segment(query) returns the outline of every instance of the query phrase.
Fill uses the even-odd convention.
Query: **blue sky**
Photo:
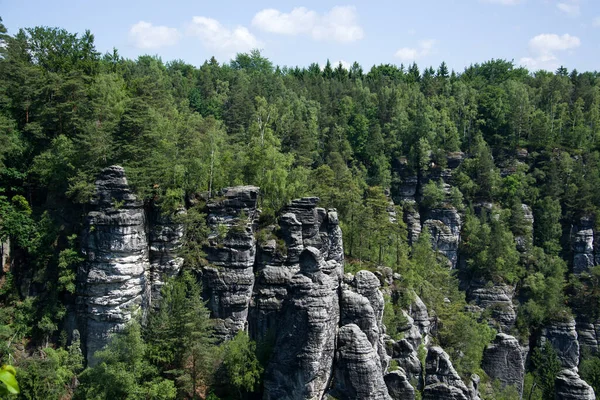
[[[581,70],[600,70],[600,0],[518,0],[336,1],[322,0],[290,1],[169,0],[102,0],[0,0],[0,15],[11,34],[21,28],[41,25],[62,27],[71,32],[82,32],[89,28],[95,36],[97,49],[104,52],[116,47],[121,55],[131,58],[144,54],[160,55],[164,61],[179,59],[197,65],[214,55],[219,61],[227,61],[238,52],[260,48],[265,56],[278,65],[307,66],[314,61],[322,64],[326,61],[349,63],[357,60],[366,71],[375,63],[407,64],[416,61],[420,67],[437,66],[444,60],[453,69],[460,71],[470,64],[496,58],[512,60],[533,70],[542,69],[554,70],[560,65]]]

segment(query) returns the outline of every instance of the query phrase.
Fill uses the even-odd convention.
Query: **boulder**
[[[555,400],[595,400],[595,394],[591,386],[590,386],[583,380],[579,376],[575,370],[569,369],[563,369],[557,376],[555,382]]]

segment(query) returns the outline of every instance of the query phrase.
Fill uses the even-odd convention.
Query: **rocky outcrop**
[[[385,328],[383,324],[384,299],[382,294],[379,289],[380,283],[378,278],[371,271],[360,271],[353,277],[350,275],[346,276],[344,288],[341,300],[341,325],[352,324],[358,325],[361,329],[365,333],[371,344],[376,350],[380,357],[382,370],[386,370],[388,363],[388,356],[385,349],[384,342],[384,338]]]
[[[586,319],[582,317],[577,317],[576,324],[576,328],[578,339],[579,344],[581,349],[585,349],[593,354],[597,354],[600,349],[599,347],[600,343],[600,321],[591,322]]]
[[[475,282],[470,285],[467,298],[471,304],[471,311],[481,313],[485,311],[489,312],[488,324],[502,332],[508,332],[515,326],[516,320],[516,311],[512,301],[515,291],[514,287],[504,284],[496,284],[492,286],[488,286],[485,282]]]
[[[586,216],[580,218],[577,224],[572,225],[571,230],[571,247],[573,254],[573,273],[577,274],[588,270],[588,269],[596,264],[594,254],[594,221],[592,217]]]
[[[420,235],[422,229],[421,224],[421,218],[418,210],[418,206],[415,201],[405,201],[403,208],[403,219],[407,227],[408,236],[407,237],[409,245],[414,245],[417,241]]]
[[[379,356],[360,327],[354,324],[348,324],[339,329],[338,342],[334,372],[333,388],[330,393],[335,397],[350,400],[385,400],[390,399],[380,364]]]
[[[149,252],[146,232],[147,226],[146,216],[142,204],[130,190],[122,167],[114,166],[104,169],[95,183],[96,192],[91,204],[92,209],[87,216],[85,229],[82,236],[82,252],[87,257],[78,272],[77,298],[79,310],[78,315],[87,359],[90,364],[94,364],[93,354],[107,343],[109,334],[121,329],[139,309],[146,310],[149,300],[149,285],[146,274],[149,270]]]
[[[415,400],[415,390],[407,378],[407,377],[402,369],[398,369],[400,370],[393,371],[389,373],[384,376],[384,380],[387,387],[388,393],[392,400]]]
[[[520,396],[523,392],[524,368],[524,360],[522,355],[522,351],[517,339],[512,336],[503,333],[499,333],[491,344],[488,345],[483,354],[482,368],[492,380],[497,380],[501,383],[502,387],[511,386],[517,389]]]
[[[151,287],[151,294],[150,301],[151,305],[156,305],[160,297],[160,291],[166,280],[175,276],[179,273],[183,264],[183,258],[178,253],[181,247],[184,231],[182,223],[176,221],[176,217],[185,213],[185,210],[179,210],[175,216],[165,215],[157,208],[153,207],[149,214],[149,252],[150,264],[149,279]]]
[[[251,334],[258,338],[270,331],[274,337],[274,350],[264,378],[264,399],[319,399],[323,397],[331,378],[338,324],[340,320],[340,301],[338,294],[343,268],[342,238],[335,210],[328,211],[317,207],[318,198],[304,198],[294,201],[282,211],[278,236],[271,238],[267,237],[260,247],[257,274],[257,284],[254,291],[252,316],[255,326],[251,326]],[[367,343],[376,356],[377,364],[381,365],[379,356],[367,338]]]
[[[584,381],[583,381],[575,371],[571,369],[563,369],[557,376],[555,382],[555,400],[595,400],[595,395],[593,389]]]
[[[418,357],[417,350],[407,339],[402,339],[398,341],[388,341],[388,353],[393,361],[394,360],[402,370],[407,379],[415,383],[418,389],[421,389],[423,384],[423,372],[421,363]]]
[[[426,360],[426,366],[425,387],[423,393],[423,400],[471,400],[472,397],[471,392],[462,380],[454,368],[447,353],[440,348],[435,346],[429,348]]]
[[[242,186],[223,189],[218,197],[207,203],[208,212],[207,221],[210,232],[208,240],[209,244],[206,249],[206,258],[209,265],[203,268],[203,293],[208,302],[208,306],[211,312],[211,317],[215,319],[215,326],[217,337],[222,340],[232,338],[240,330],[245,329],[254,283],[254,275],[253,268],[256,251],[256,241],[254,235],[254,221],[258,218],[257,205],[259,189],[253,186]]]
[[[438,208],[427,211],[425,222],[423,224],[423,229],[427,228],[431,236],[433,249],[436,250],[448,258],[451,268],[456,268],[458,260],[458,249],[460,241],[460,233],[462,225],[462,220],[457,210],[452,207],[446,208]]]
[[[540,345],[543,346],[547,341],[552,345],[555,350],[563,368],[572,369],[576,369],[579,362],[580,351],[577,333],[575,327],[575,321],[572,319],[565,322],[555,322],[543,328],[540,340]]]
[[[530,249],[533,242],[533,232],[534,218],[533,213],[530,207],[525,204],[521,204],[521,208],[523,212],[524,221],[527,227],[525,233],[515,236],[516,247],[519,252],[525,252]]]

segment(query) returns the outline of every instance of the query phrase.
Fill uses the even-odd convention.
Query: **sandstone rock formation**
[[[517,314],[512,300],[515,292],[515,288],[505,284],[496,284],[492,286],[488,286],[485,282],[472,282],[468,291],[467,297],[469,302],[473,304],[472,311],[479,312],[488,311],[490,315],[488,322],[496,329],[502,332],[508,332],[515,326]]]
[[[155,207],[151,209],[149,216],[149,252],[150,264],[149,279],[151,287],[151,294],[150,301],[151,305],[155,305],[158,301],[160,297],[160,291],[167,279],[176,276],[179,272],[183,264],[183,258],[178,255],[184,233],[183,227],[181,223],[174,221],[173,216],[164,215]],[[178,211],[178,215],[185,213],[184,209]]]
[[[318,198],[304,198],[294,201],[282,211],[278,233],[275,237],[267,237],[260,245],[257,263],[257,280],[252,303],[252,322],[250,328],[251,335],[259,338],[272,332],[275,342],[274,351],[265,375],[264,399],[319,399],[324,395],[331,378],[338,324],[340,320],[340,300],[338,295],[343,269],[343,249],[341,232],[335,211],[317,208]]]
[[[254,222],[257,217],[257,204],[259,189],[253,186],[242,186],[231,188],[224,188],[217,198],[208,202],[208,226],[211,230],[206,256],[209,266],[203,269],[203,286],[204,294],[208,301],[208,306],[211,312],[211,317],[215,319],[217,336],[221,339],[232,338],[240,330],[245,328],[251,296],[254,284],[254,275],[253,268],[256,251],[256,241],[254,235]]]
[[[349,324],[342,327],[339,332],[333,386],[331,393],[334,397],[350,400],[384,400],[391,399],[384,381],[378,354],[371,344],[363,331],[356,324]]]
[[[452,207],[447,208],[438,208],[429,210],[422,228],[426,228],[430,231],[433,248],[447,257],[452,268],[456,268],[458,260],[458,248],[460,241],[460,233],[462,226],[462,220],[457,210]]]
[[[563,369],[557,376],[555,382],[555,400],[595,400],[595,395],[593,389],[584,381],[583,381],[575,371],[571,369]]]
[[[462,380],[454,368],[447,353],[440,348],[434,346],[429,348],[426,360],[426,366],[425,387],[423,393],[423,400],[471,400],[471,392]]]
[[[388,393],[392,400],[415,400],[415,390],[407,378],[402,369],[400,369],[389,373],[384,376],[384,380],[387,387]]]
[[[578,223],[573,225],[571,228],[571,246],[573,254],[573,272],[577,274],[586,271],[592,266],[596,265],[594,254],[594,221],[592,217],[584,216],[579,219]]]
[[[525,371],[525,367],[521,349],[517,339],[512,336],[503,333],[499,333],[491,344],[488,345],[483,354],[482,368],[492,380],[499,380],[503,387],[510,386],[515,387],[520,395],[522,395],[523,389],[523,383]]]
[[[579,363],[580,350],[575,327],[575,321],[573,319],[563,322],[555,322],[550,324],[542,329],[542,333],[539,344],[543,346],[546,341],[550,342],[555,350],[563,368],[570,369],[576,369]]]
[[[142,204],[130,190],[122,167],[113,166],[103,170],[96,182],[96,193],[91,204],[93,210],[88,213],[83,237],[82,250],[87,259],[78,272],[77,296],[79,308],[80,329],[84,340],[86,356],[90,364],[94,365],[93,354],[107,343],[109,334],[122,328],[138,310],[147,308],[149,297],[149,284],[146,275],[150,268],[146,216]]]

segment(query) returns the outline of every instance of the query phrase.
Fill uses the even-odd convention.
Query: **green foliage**
[[[555,398],[555,379],[561,369],[561,364],[555,350],[549,342],[545,342],[542,348],[538,347],[535,348],[532,354],[531,359],[533,370],[533,382],[529,388],[530,393],[536,390],[536,387],[539,387],[541,394],[541,399],[546,400],[551,400]]]
[[[161,291],[161,299],[157,309],[152,310],[148,318],[148,323],[144,331],[146,342],[146,358],[176,381],[179,391],[187,396],[192,396],[201,388],[207,387],[210,383],[217,360],[215,354],[215,350],[210,313],[201,299],[201,288],[193,274],[185,270],[182,275],[167,282]]]
[[[582,359],[578,367],[580,376],[593,388],[595,393],[600,390],[600,358],[596,355],[592,355],[584,351],[583,354]]]
[[[12,366],[8,365],[3,365],[0,369],[0,395],[7,396],[13,394],[19,394],[20,390],[18,382],[16,378],[17,373],[16,369]]]
[[[83,356],[81,352],[79,341],[75,341],[66,349],[58,349],[46,348],[39,351],[32,357],[24,360],[19,364],[18,377],[21,384],[21,395],[27,399],[52,398],[60,399],[60,398],[72,396],[75,389],[75,376],[83,369]]]
[[[473,276],[497,282],[515,283],[523,274],[522,268],[519,264],[519,255],[516,249],[513,235],[505,222],[502,214],[494,211],[488,220],[487,212],[483,212],[479,219],[471,213],[467,214],[463,228],[463,235],[461,245],[469,271]]]
[[[142,338],[139,323],[133,321],[126,327],[122,333],[115,334],[110,341],[106,348],[96,353],[94,357],[97,361],[97,365],[84,371],[80,376],[80,384],[75,394],[75,399],[145,399],[149,398],[166,400],[176,398],[176,389],[173,381],[159,376],[158,370],[145,359],[147,347]]]
[[[432,180],[423,186],[423,197],[422,204],[427,207],[432,208],[436,208],[441,207],[446,197],[444,190],[444,186],[441,180],[437,182]]]
[[[239,331],[235,337],[223,345],[223,365],[226,372],[226,382],[231,385],[237,390],[241,399],[243,393],[251,393],[258,389],[262,377],[263,369],[258,360],[255,354],[256,348],[256,344],[248,337],[247,333],[243,331]]]

